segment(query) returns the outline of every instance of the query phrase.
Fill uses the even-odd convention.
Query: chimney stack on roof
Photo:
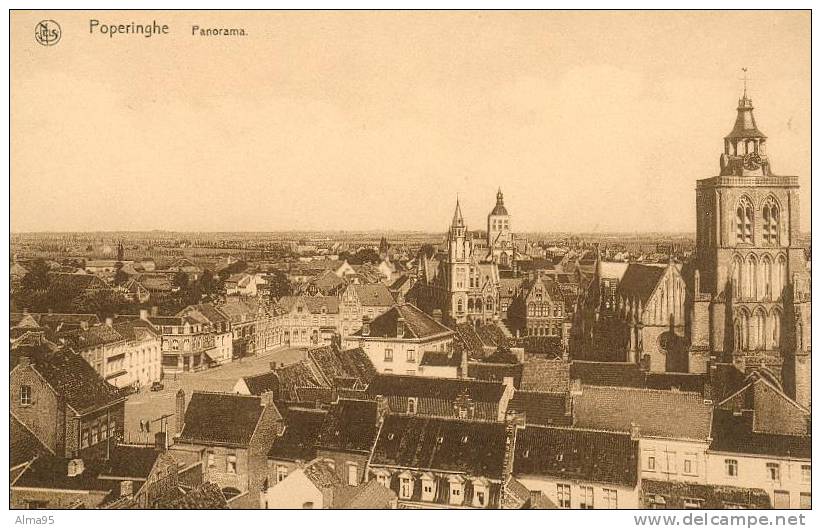
[[[105,320],[105,325],[108,327],[113,327],[113,318],[111,317],[106,317]]]
[[[185,392],[181,387],[176,394],[175,401],[175,425],[176,435],[180,435],[183,430],[184,426],[185,404]]]
[[[74,477],[78,476],[82,474],[84,470],[84,463],[82,459],[72,459],[68,462],[67,471],[67,477]]]
[[[442,322],[442,310],[440,309],[434,309],[432,313],[432,317],[436,322],[441,324]]]
[[[81,320],[80,322],[80,326],[82,330],[88,330],[89,326],[88,325],[88,321],[86,320]]]
[[[152,317],[155,317],[159,315],[158,308],[157,306],[152,306],[151,308],[151,312],[150,312]]]
[[[640,428],[636,423],[632,422],[630,424],[630,436],[631,440],[636,440],[640,439]]]
[[[363,316],[362,325],[362,336],[369,336],[370,334],[370,321],[371,323],[370,317],[366,315],[367,316]]]
[[[268,390],[264,392],[260,395],[261,403],[264,407],[272,406],[274,402],[273,391]]]
[[[139,318],[144,321],[148,321],[149,313],[147,309],[140,309],[139,312]]]

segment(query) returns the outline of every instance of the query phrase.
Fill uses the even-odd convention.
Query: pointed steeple
[[[458,195],[456,205],[456,206],[452,222],[452,227],[463,227],[465,226],[460,206]]]

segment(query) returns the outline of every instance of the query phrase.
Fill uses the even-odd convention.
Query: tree
[[[113,280],[114,285],[117,286],[124,284],[129,278],[128,274],[126,274],[122,269],[124,265],[120,262],[115,263],[115,272]]]
[[[375,249],[371,248],[364,248],[359,250],[356,254],[356,258],[363,264],[367,263],[376,264],[380,263],[381,259],[378,253]]]
[[[290,295],[290,282],[286,274],[280,270],[276,270],[267,276],[267,280],[269,288],[269,293],[271,301],[275,301],[284,296]]]
[[[181,290],[185,290],[188,285],[189,281],[188,276],[183,272],[178,272],[173,275],[172,285],[177,288]]]

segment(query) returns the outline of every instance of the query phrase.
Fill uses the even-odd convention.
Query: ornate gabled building
[[[781,381],[787,394],[803,405],[809,405],[810,377],[810,278],[803,249],[799,245],[799,188],[797,176],[776,176],[766,152],[767,138],[758,128],[753,113],[753,105],[746,90],[739,100],[735,125],[725,138],[719,176],[698,180],[696,190],[697,228],[695,257],[691,268],[692,300],[689,326],[690,336],[689,371],[704,372],[708,360],[732,362],[742,370],[763,369],[770,371]]]

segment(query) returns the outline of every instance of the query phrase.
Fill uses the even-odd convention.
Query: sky
[[[695,231],[695,180],[717,175],[724,135],[731,131],[742,86],[741,67],[747,67],[758,126],[768,137],[768,153],[775,174],[798,175],[802,191],[801,227],[810,230],[810,12],[230,12],[17,12],[11,15],[11,231],[179,230],[184,231],[376,230],[444,231],[451,221],[457,194],[469,229],[483,229],[501,186],[514,231],[608,232]],[[92,17],[103,24],[168,23],[169,35],[110,37],[88,31]],[[43,18],[59,22],[63,36],[55,46],[42,46],[34,40],[34,25]],[[245,28],[245,37],[192,37],[191,26]]]

